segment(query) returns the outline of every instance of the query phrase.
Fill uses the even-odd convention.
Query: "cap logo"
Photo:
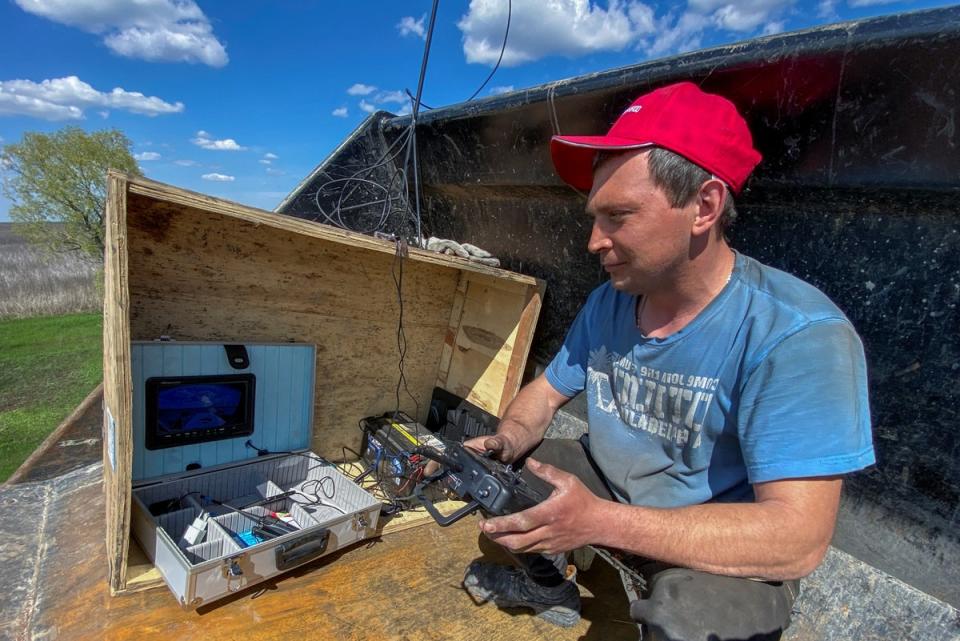
[[[631,113],[636,113],[640,111],[641,111],[642,107],[641,105],[634,105],[629,107],[623,112],[624,114]]]

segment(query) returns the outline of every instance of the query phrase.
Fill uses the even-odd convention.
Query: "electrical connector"
[[[255,450],[259,456],[263,456],[271,454],[269,450],[262,448],[257,447],[252,441],[253,440],[249,439],[243,444],[248,448]]]
[[[202,512],[187,528],[182,538],[191,546],[202,542],[206,536],[208,522],[210,515],[206,512]]]

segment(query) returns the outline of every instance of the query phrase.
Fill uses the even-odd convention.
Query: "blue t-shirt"
[[[834,475],[861,469],[875,462],[871,435],[865,360],[862,345],[849,320],[823,293],[803,281],[737,253],[731,279],[715,299],[686,327],[665,338],[646,338],[635,325],[637,297],[615,290],[609,282],[594,290],[569,331],[562,348],[546,370],[547,381],[569,398],[586,389],[591,453],[615,494],[623,502],[656,507],[677,507],[713,501],[753,501],[752,483],[792,478]]]

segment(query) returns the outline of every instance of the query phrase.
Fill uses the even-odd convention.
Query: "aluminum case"
[[[133,488],[132,532],[182,606],[189,610],[239,591],[375,534],[381,504],[325,460],[308,450],[300,453],[265,456],[253,461],[147,482]],[[239,535],[250,530],[259,517],[273,513],[287,513],[299,530],[244,547]],[[201,513],[209,514],[204,539],[192,545],[183,535]]]

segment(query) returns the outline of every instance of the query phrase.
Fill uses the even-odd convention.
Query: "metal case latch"
[[[238,562],[238,557],[225,559],[221,569],[223,574],[227,581],[227,589],[231,592],[236,592],[242,587],[243,581],[243,571]]]

